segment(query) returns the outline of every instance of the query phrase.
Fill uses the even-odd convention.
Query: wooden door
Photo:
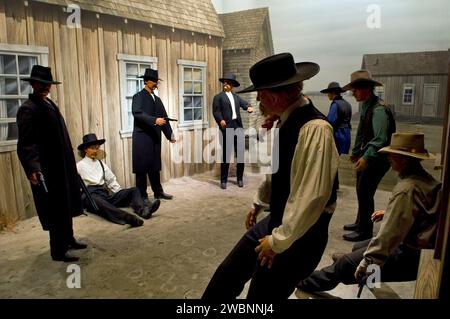
[[[422,116],[425,117],[436,117],[437,111],[437,105],[438,95],[439,85],[437,84],[424,84],[424,94],[422,112]]]

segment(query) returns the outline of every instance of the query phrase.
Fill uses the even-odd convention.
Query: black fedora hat
[[[144,80],[150,80],[154,82],[158,82],[158,80],[162,80],[158,77],[158,70],[155,70],[151,68],[146,68],[144,74],[144,75],[138,77],[140,78],[144,78]]]
[[[343,91],[343,90],[340,86],[338,82],[330,82],[327,88],[320,91],[322,93],[327,93],[331,92],[342,93]]]
[[[97,139],[97,138],[96,134],[92,133],[91,133],[84,135],[83,138],[82,137],[83,143],[79,145],[78,145],[77,149],[79,150],[83,150],[88,147],[92,145],[101,145],[105,143],[105,139]]]
[[[53,79],[50,67],[46,67],[39,65],[34,65],[32,68],[31,72],[30,77],[24,78],[21,79],[24,81],[35,81],[48,84],[61,84],[61,82],[55,81]]]
[[[311,62],[307,62],[295,63],[292,54],[288,53],[281,53],[262,59],[251,67],[249,72],[250,78],[253,84],[245,89],[238,92],[239,93],[251,92],[254,91],[279,87],[300,82],[309,79],[318,73],[320,69],[318,64]]]
[[[230,81],[232,83],[233,87],[239,87],[240,85],[240,83],[236,80],[236,76],[237,75],[229,73],[231,74],[226,74],[224,77],[220,78],[219,79],[220,82],[224,83],[225,80]]]

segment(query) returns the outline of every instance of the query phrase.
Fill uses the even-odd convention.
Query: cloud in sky
[[[291,52],[298,61],[313,61],[319,63],[322,71],[304,85],[307,90],[319,90],[332,80],[336,80],[342,83],[348,82],[350,73],[360,67],[363,54],[368,53],[384,53],[445,50],[450,49],[450,0],[395,0],[300,0],[214,0],[215,9],[220,13],[237,11],[260,7],[268,7],[269,9],[275,52]],[[378,5],[380,12],[380,28],[367,28],[367,20],[373,12],[367,12],[368,6],[372,4]],[[245,21],[242,21],[243,31],[245,28]]]

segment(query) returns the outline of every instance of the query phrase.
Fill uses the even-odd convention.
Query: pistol
[[[362,275],[358,283],[359,289],[357,294],[357,298],[360,298],[362,292],[364,287],[366,284],[367,279],[367,275],[364,275],[363,277]]]
[[[48,189],[46,184],[45,179],[42,173],[39,173],[38,176],[38,183],[39,185],[46,194],[48,193]]]

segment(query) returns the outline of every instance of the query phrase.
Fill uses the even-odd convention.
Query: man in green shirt
[[[354,231],[343,236],[345,240],[352,241],[360,241],[371,238],[373,234],[373,224],[371,220],[371,216],[374,211],[374,195],[379,183],[390,167],[386,155],[378,152],[378,150],[390,144],[391,134],[395,132],[395,122],[391,109],[386,106],[382,100],[373,93],[375,86],[382,86],[382,84],[372,79],[371,74],[366,70],[359,70],[351,73],[351,82],[342,88],[345,91],[351,89],[355,99],[362,103],[358,128],[354,146],[350,158],[357,172],[357,183],[356,187],[358,202],[358,210],[356,223],[344,225],[344,230]]]

